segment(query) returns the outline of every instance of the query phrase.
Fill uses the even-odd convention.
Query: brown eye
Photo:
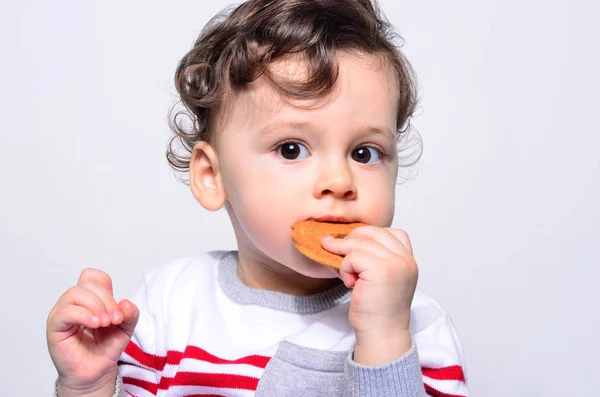
[[[380,154],[378,150],[372,147],[364,146],[358,148],[352,152],[352,159],[360,163],[369,164],[377,163],[380,159]]]
[[[286,142],[282,144],[278,147],[278,152],[281,156],[287,160],[296,160],[300,158],[304,158],[308,155],[308,151],[304,145],[297,142],[293,142],[289,141],[291,142]]]

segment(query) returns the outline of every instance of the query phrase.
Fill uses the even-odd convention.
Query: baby
[[[236,251],[211,251],[195,257],[177,260],[148,272],[132,300],[114,301],[110,276],[99,270],[84,269],[76,285],[63,294],[49,314],[47,325],[48,349],[58,372],[55,396],[425,396],[468,396],[461,347],[450,319],[434,301],[415,291],[419,273],[407,232],[392,227],[399,162],[398,143],[403,139],[416,105],[416,89],[410,65],[393,43],[394,32],[371,0],[249,0],[229,12],[220,14],[209,23],[176,70],[175,83],[186,111],[173,117],[174,137],[166,155],[174,169],[188,174],[191,191],[201,206],[213,212],[225,207],[237,239]],[[339,269],[315,262],[295,249],[290,232],[291,225],[303,220],[367,224],[353,229],[345,238],[323,237],[322,248],[343,258]],[[187,114],[192,123],[181,120]]]

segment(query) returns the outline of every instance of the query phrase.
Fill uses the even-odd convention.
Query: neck
[[[280,292],[291,295],[302,296],[308,296],[328,290],[342,283],[340,279],[336,278],[330,279],[318,279],[305,276],[294,271],[280,264],[274,262],[270,263],[261,262],[259,258],[255,258],[240,251],[239,253],[238,274],[241,281],[247,286],[253,288]]]

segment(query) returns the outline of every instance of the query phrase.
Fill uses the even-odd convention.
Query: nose
[[[314,186],[314,197],[319,198],[327,196],[331,196],[342,199],[355,199],[357,195],[357,190],[352,172],[348,164],[344,161],[330,161],[325,164],[321,164],[317,173],[317,177]]]

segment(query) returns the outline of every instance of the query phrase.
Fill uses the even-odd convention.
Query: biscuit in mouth
[[[321,247],[321,241],[324,236],[332,236],[336,238],[344,238],[355,228],[361,226],[366,226],[366,224],[358,222],[350,223],[326,222],[311,220],[295,222],[291,229],[291,234],[294,246],[303,254],[309,258],[321,264],[339,269],[343,256],[338,255],[330,252]]]

